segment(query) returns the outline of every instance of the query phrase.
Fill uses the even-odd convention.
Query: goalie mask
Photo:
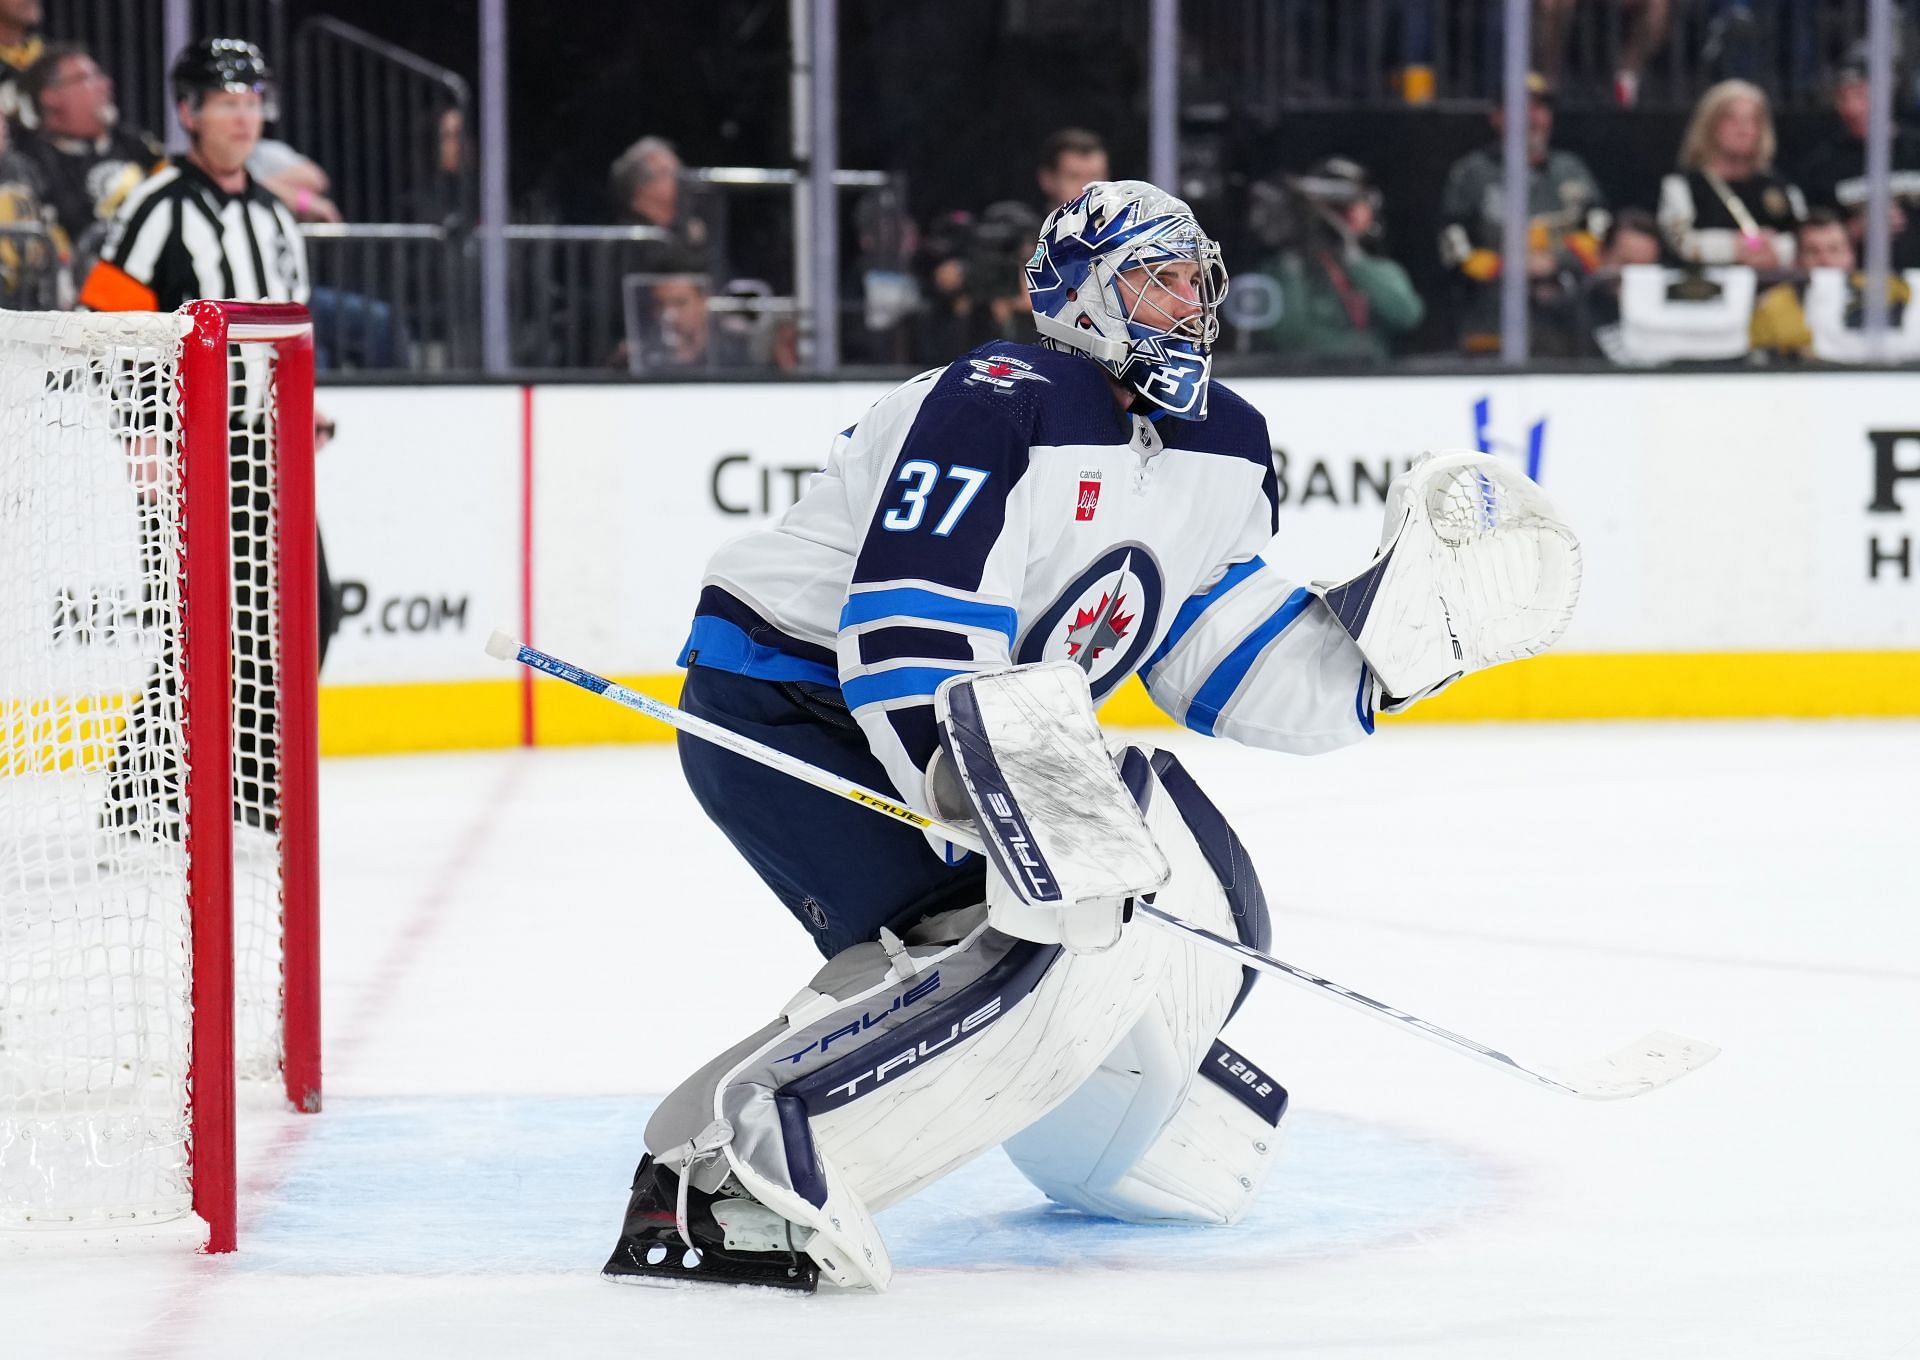
[[[1100,182],[1048,215],[1025,271],[1036,327],[1044,345],[1086,353],[1135,392],[1174,415],[1198,420],[1206,417],[1211,348],[1218,332],[1217,308],[1228,284],[1218,245],[1202,232],[1187,203],[1143,181]]]

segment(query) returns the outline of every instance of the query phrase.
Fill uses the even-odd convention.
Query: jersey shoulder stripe
[[[1265,561],[1257,555],[1229,568],[1214,585],[1189,597],[1181,606],[1168,633],[1140,668],[1142,674],[1149,672],[1181,642],[1206,610],[1221,600],[1247,577],[1265,567]]]
[[[1199,687],[1188,709],[1185,720],[1189,727],[1206,735],[1214,735],[1217,722],[1261,655],[1305,610],[1312,597],[1304,588],[1296,588],[1270,617],[1256,628],[1231,651]]]

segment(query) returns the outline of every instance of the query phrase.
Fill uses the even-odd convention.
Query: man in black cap
[[[1580,280],[1598,265],[1598,239],[1606,230],[1605,200],[1590,170],[1575,153],[1550,148],[1553,119],[1553,92],[1543,76],[1530,72],[1527,133],[1529,238],[1527,245],[1530,331],[1535,355],[1571,356],[1580,353],[1585,342],[1574,305]],[[1504,206],[1503,109],[1496,106],[1491,115],[1497,139],[1453,164],[1443,190],[1440,250],[1443,262],[1458,273],[1462,287],[1461,346],[1469,354],[1496,354],[1500,347],[1500,274],[1503,267]]]
[[[1393,338],[1419,327],[1426,311],[1404,268],[1380,251],[1382,197],[1362,165],[1341,156],[1318,161],[1305,175],[1286,179],[1269,200],[1266,235],[1276,251],[1268,266],[1280,289],[1280,313],[1263,338],[1265,343],[1283,354],[1335,362],[1383,364],[1391,358]]]

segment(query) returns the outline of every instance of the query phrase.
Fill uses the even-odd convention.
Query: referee
[[[129,192],[108,231],[101,257],[86,277],[79,301],[99,311],[172,311],[193,298],[304,303],[310,299],[305,246],[290,211],[246,173],[246,163],[275,112],[273,76],[257,46],[243,40],[216,38],[190,45],[178,55],[170,72],[178,117],[191,142],[184,160],[160,170]],[[263,420],[264,393],[249,393],[233,412],[230,490],[234,549],[235,817],[269,832],[276,828],[277,752],[275,712],[260,696],[275,689],[274,658],[268,650],[270,556],[267,469],[261,461],[244,457]],[[174,706],[169,653],[131,709],[110,770],[107,823],[179,839],[178,755],[148,736],[151,725]],[[339,619],[323,551],[318,555],[321,659]],[[144,553],[160,552],[160,534],[143,533]]]
[[[196,298],[306,303],[310,296],[305,247],[291,213],[270,192],[250,179],[245,166],[275,111],[273,76],[255,45],[235,39],[212,39],[187,47],[174,62],[171,75],[178,116],[191,141],[184,160],[157,172],[129,192],[110,228],[102,255],[83,283],[79,301],[89,308],[106,311],[170,311]]]

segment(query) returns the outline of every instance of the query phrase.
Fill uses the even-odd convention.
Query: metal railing
[[[46,0],[44,29],[49,39],[84,43],[116,85],[116,100],[127,122],[165,139],[174,121],[173,104],[166,76],[174,54],[169,50],[165,28],[165,6],[155,0]],[[216,35],[245,38],[260,45],[270,64],[283,68],[287,58],[286,18],[282,0],[189,0],[188,13],[192,36]]]
[[[289,141],[326,169],[332,180],[331,196],[349,221],[443,223],[456,216],[470,221],[474,172],[470,141],[470,88],[459,75],[348,24],[320,15],[299,25],[282,95]],[[458,118],[453,134],[455,162],[450,170],[441,163],[442,118]]]
[[[426,372],[473,369],[479,367],[478,278],[472,239],[468,234],[443,227],[411,224],[308,225],[304,227],[313,292],[317,366],[330,371],[399,369]]]
[[[515,367],[537,369],[609,369],[624,362],[623,278],[661,269],[663,252],[671,249],[671,233],[654,227],[509,226],[505,232],[508,254],[508,308],[511,361]]]
[[[684,279],[670,232],[652,227],[516,226],[506,229],[509,264],[508,311],[511,367],[524,370],[732,371],[793,367],[795,300],[756,281],[720,281],[697,275],[705,332],[692,360],[664,360],[656,343],[659,315],[636,303],[639,293],[666,279]],[[478,239],[469,231],[419,224],[308,224],[302,228],[309,258],[319,367],[329,371],[470,371],[481,367]],[[861,301],[847,297],[840,305],[850,323],[858,325]]]
[[[1289,109],[1405,102],[1487,100],[1498,98],[1504,45],[1503,0],[1183,0],[1180,36],[1188,75],[1181,94],[1186,105],[1217,105],[1268,120]],[[1615,73],[1639,60],[1639,105],[1684,110],[1717,79],[1739,75],[1764,86],[1783,107],[1821,103],[1829,70],[1865,38],[1867,0],[1673,0],[1664,31],[1639,30],[1646,7],[1582,0],[1536,0],[1531,64],[1553,76],[1563,103],[1596,106],[1613,101]]]

